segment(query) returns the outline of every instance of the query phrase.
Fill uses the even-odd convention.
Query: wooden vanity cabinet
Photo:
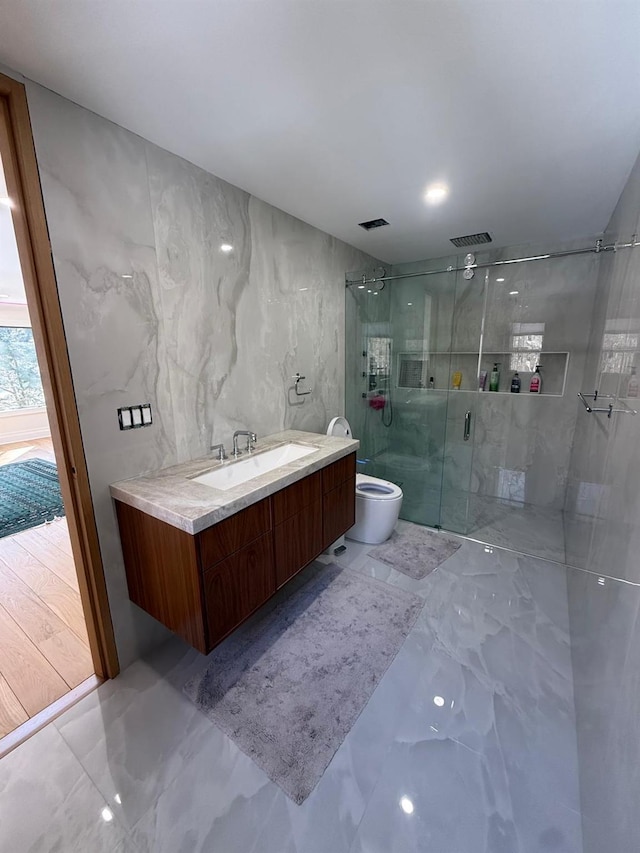
[[[351,454],[322,470],[323,480],[323,525],[322,546],[323,550],[327,548],[350,528],[355,522],[355,491],[356,461],[355,454]]]
[[[126,504],[115,501],[131,600],[205,655],[241,624],[280,588],[350,527],[355,522],[355,453],[310,475],[195,535],[191,535]]]
[[[272,596],[276,590],[273,553],[273,544],[271,534],[267,533],[245,546],[204,573],[204,593],[208,647],[213,648]]]
[[[323,549],[322,540],[323,512],[322,497],[322,472],[319,471],[273,495],[272,500],[274,519],[274,537],[276,568],[276,585],[278,589],[316,557]]]

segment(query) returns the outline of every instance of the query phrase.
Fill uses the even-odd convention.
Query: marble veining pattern
[[[316,452],[227,490],[223,491],[195,482],[191,478],[208,471],[234,464],[232,459],[222,463],[212,461],[211,457],[191,461],[141,477],[110,485],[112,497],[132,506],[189,533],[196,533],[251,505],[357,450],[359,441],[295,430],[286,430],[258,441],[254,455],[258,457],[260,451],[275,448],[287,442],[294,442],[317,448]]]
[[[132,850],[153,853],[215,850],[224,853],[416,853],[442,851],[461,853],[583,853],[582,832],[591,832],[588,816],[581,821],[566,572],[564,567],[465,540],[460,550],[424,580],[414,580],[369,557],[370,546],[352,543],[338,560],[345,569],[364,573],[419,594],[426,602],[420,618],[309,799],[298,807],[181,694],[182,684],[208,664],[206,659],[174,639],[78,704],[54,723],[66,745],[58,754],[56,773],[64,775],[82,766],[82,787],[113,809],[116,838]],[[2,774],[4,761],[0,763],[4,792],[26,815],[38,793],[23,787],[19,772]],[[77,814],[75,827],[81,839],[92,831],[94,809]],[[28,744],[9,756],[8,769],[29,767]],[[318,561],[292,582],[294,588],[311,572],[323,571]],[[266,606],[273,607],[288,593],[286,587]],[[57,832],[58,814],[52,813],[50,831]],[[64,851],[87,849],[70,843]],[[0,818],[7,798],[0,798]]]
[[[212,443],[228,442],[235,429],[252,429],[260,436],[291,428],[324,433],[331,416],[344,414],[344,270],[375,265],[375,260],[87,110],[27,80],[27,94],[60,299],[120,663],[126,666],[169,634],[129,601],[115,514],[108,484],[204,456]],[[122,432],[118,428],[117,407],[150,401],[154,420],[152,427]],[[306,376],[314,394],[296,399],[291,378],[298,371]],[[226,255],[219,247],[226,243],[233,247]]]

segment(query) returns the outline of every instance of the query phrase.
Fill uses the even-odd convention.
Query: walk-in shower
[[[587,413],[577,394],[598,387],[614,399],[623,398],[638,347],[632,336],[611,342],[617,357],[586,367],[600,258],[618,249],[634,247],[633,240],[615,246],[593,239],[543,252],[515,248],[347,273],[346,280],[346,414],[360,442],[359,470],[400,484],[404,493],[403,518],[552,560],[581,564],[580,545],[585,495],[572,502],[572,453],[576,425]],[[542,393],[530,393],[531,380],[538,366],[542,377]],[[511,390],[515,373],[520,381],[518,393]],[[499,374],[497,391],[490,380]]]

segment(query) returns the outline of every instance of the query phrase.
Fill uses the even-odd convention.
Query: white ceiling
[[[391,263],[453,252],[448,238],[488,229],[498,246],[523,242],[551,242],[593,234],[604,229],[640,147],[640,3],[615,0],[507,0],[447,0],[443,2],[392,0],[114,0],[103,2],[82,0],[0,0],[0,62],[314,225]],[[443,180],[451,186],[449,200],[431,209],[421,199],[426,184]],[[385,217],[391,226],[366,234],[356,223],[376,217]]]

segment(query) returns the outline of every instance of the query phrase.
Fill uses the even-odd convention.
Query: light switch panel
[[[152,412],[150,403],[121,407],[117,409],[120,428],[122,430],[136,429],[145,426],[150,426],[152,423]]]
[[[118,413],[120,424],[120,429],[122,430],[131,429],[132,423],[131,411],[128,407],[118,409]]]

